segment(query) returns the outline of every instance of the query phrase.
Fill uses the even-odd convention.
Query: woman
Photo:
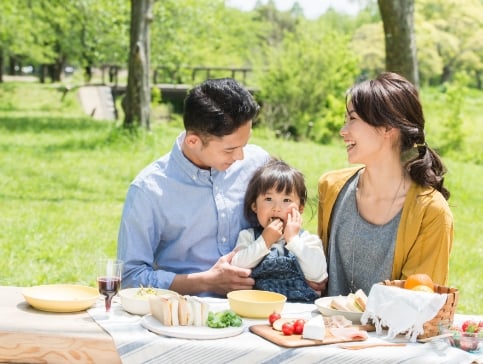
[[[404,279],[414,273],[427,273],[436,284],[445,285],[448,280],[449,258],[453,240],[453,218],[447,202],[450,193],[443,185],[443,176],[446,171],[439,157],[426,143],[424,131],[424,117],[417,90],[409,81],[394,73],[384,73],[375,79],[363,82],[350,89],[346,98],[346,121],[340,132],[346,146],[349,162],[361,166],[326,173],[319,180],[318,232],[323,243],[328,262],[328,296],[345,295],[360,288],[368,294],[372,285],[385,279]]]

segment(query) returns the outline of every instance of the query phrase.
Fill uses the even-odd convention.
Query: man
[[[210,79],[193,88],[186,97],[183,116],[185,131],[179,135],[170,153],[145,168],[130,185],[125,202],[118,238],[118,258],[124,260],[123,287],[149,286],[174,290],[181,294],[225,296],[227,292],[239,289],[251,289],[255,281],[250,276],[251,270],[235,267],[230,264],[239,231],[249,226],[243,215],[243,201],[247,184],[254,170],[269,159],[269,154],[261,148],[247,144],[251,133],[252,123],[260,108],[249,92],[232,79]]]

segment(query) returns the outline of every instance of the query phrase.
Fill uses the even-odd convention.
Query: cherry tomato
[[[293,329],[293,333],[297,335],[301,335],[303,333],[303,329],[305,324],[305,320],[301,319],[297,319],[294,323],[293,325],[294,331]]]
[[[281,315],[278,313],[274,311],[273,313],[269,315],[268,320],[271,326],[273,326],[273,323],[277,320],[281,318]]]
[[[294,332],[294,328],[293,323],[289,322],[291,323],[284,323],[282,327],[282,331],[284,335],[289,336],[293,334]]]

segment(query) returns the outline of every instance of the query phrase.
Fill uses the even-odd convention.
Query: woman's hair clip
[[[426,142],[422,143],[414,143],[413,148],[427,147],[427,146]]]

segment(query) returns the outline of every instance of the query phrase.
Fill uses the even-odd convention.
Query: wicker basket
[[[441,308],[434,318],[429,321],[425,322],[423,326],[424,330],[424,333],[418,336],[418,339],[423,339],[439,335],[439,325],[441,321],[446,321],[452,323],[456,309],[458,301],[459,293],[457,289],[438,285],[434,283],[434,292],[439,294],[446,293],[447,295],[447,299],[445,303]],[[403,288],[406,280],[386,280],[380,283],[389,286],[395,286]]]

